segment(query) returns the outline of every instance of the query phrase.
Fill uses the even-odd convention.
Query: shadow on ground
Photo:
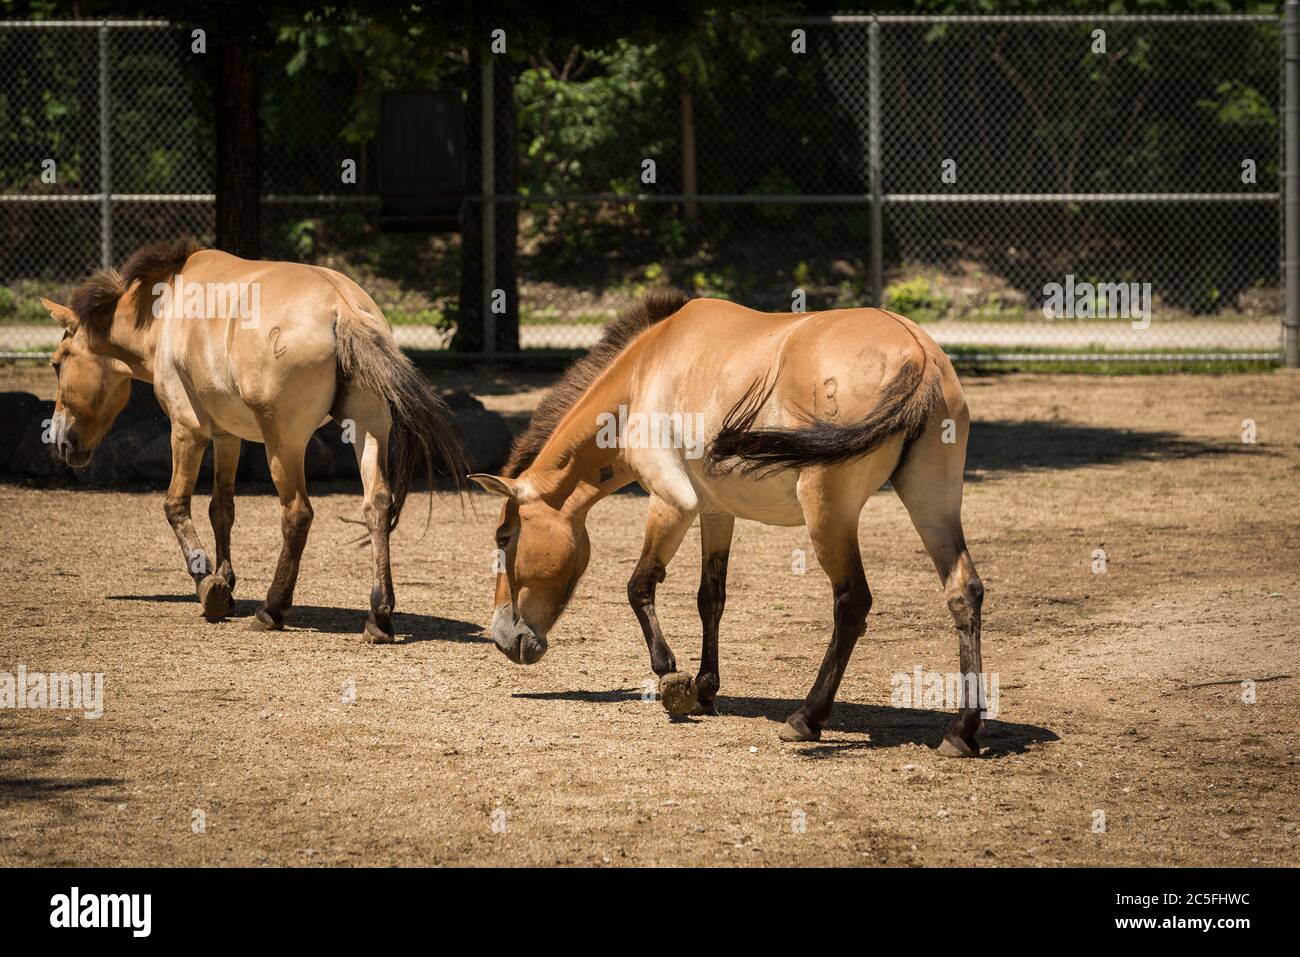
[[[97,776],[58,777],[58,760],[66,749],[63,744],[75,734],[75,726],[62,720],[42,720],[46,715],[31,714],[0,722],[0,740],[10,745],[0,752],[0,806],[21,802],[42,802],[64,814],[72,806],[60,802],[60,798],[78,797],[97,801],[118,803],[126,800],[123,779]],[[74,714],[81,720],[78,712],[62,712],[63,716]]]
[[[1146,431],[1080,425],[1066,422],[993,420],[973,422],[967,455],[967,480],[978,480],[982,474],[1041,469],[1072,469],[1095,465],[1137,461],[1175,460],[1248,453],[1254,455],[1275,453],[1239,442],[1208,442],[1165,431]]]
[[[399,644],[430,640],[477,643],[489,642],[481,625],[456,619],[397,611],[392,617]],[[308,605],[294,605],[289,612],[285,621],[289,630],[312,631],[329,634],[361,634],[368,613],[362,608],[344,608]],[[196,618],[199,614],[197,599],[191,594],[158,594],[154,595],[107,595],[109,601],[124,601],[193,604]],[[251,617],[260,605],[260,600],[237,600],[228,619],[237,621]]]
[[[58,778],[36,777],[0,777],[0,805],[11,802],[30,801],[48,801],[60,796],[85,795],[95,800],[107,802],[120,802],[125,800],[125,792],[121,790],[125,782],[120,779],[101,777]],[[112,794],[101,793],[106,788],[116,789]]]
[[[642,700],[642,690],[633,688],[613,689],[606,691],[584,691],[580,690],[547,692],[517,692],[511,696],[520,699],[577,701],[591,703],[615,703]]]
[[[799,755],[817,758],[832,757],[846,752],[912,745],[937,746],[956,718],[953,712],[836,702],[831,720],[823,731],[824,741],[797,746]],[[1023,753],[1032,745],[1060,740],[1055,733],[1045,727],[990,719],[984,721],[979,737],[983,758]],[[759,697],[720,697],[716,700],[720,717],[762,718],[781,723],[802,704],[802,700]],[[568,701],[607,704],[642,700],[642,691],[636,687],[599,691],[577,690],[546,692],[514,693],[513,698],[545,701]],[[844,733],[869,736],[869,740],[837,738]],[[712,718],[688,719],[689,722],[717,720]]]

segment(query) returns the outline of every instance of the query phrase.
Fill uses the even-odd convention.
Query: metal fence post
[[[868,156],[871,201],[870,208],[870,239],[872,304],[877,307],[883,306],[884,300],[883,269],[883,239],[880,116],[880,21],[873,16],[869,25],[868,62]]]
[[[481,72],[481,159],[483,275],[483,353],[493,355],[496,349],[496,323],[493,302],[496,283],[495,242],[495,150],[494,135],[495,93],[492,58],[494,54],[489,50],[484,50]]]
[[[98,69],[100,180],[99,184],[101,221],[100,226],[101,268],[112,268],[112,201],[111,116],[109,46],[109,28],[101,25],[98,29]]]
[[[1283,254],[1284,283],[1286,296],[1283,333],[1285,365],[1289,368],[1300,368],[1300,0],[1288,0],[1284,9],[1283,33],[1284,39],[1284,117],[1285,163],[1283,186],[1285,234]]]

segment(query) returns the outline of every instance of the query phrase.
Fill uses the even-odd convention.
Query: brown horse
[[[292,601],[300,561],[313,515],[304,474],[304,454],[312,433],[332,417],[353,439],[364,490],[362,515],[372,548],[373,584],[364,637],[372,642],[393,642],[392,613],[395,605],[388,542],[419,467],[431,478],[436,456],[458,470],[464,461],[457,429],[447,409],[396,345],[378,306],[357,284],[331,269],[294,263],[248,261],[183,240],[137,250],[120,272],[101,271],[76,292],[70,307],[42,300],[66,332],[51,361],[57,376],[55,451],[70,467],[84,466],[128,400],[132,378],[152,383],[158,400],[171,421],[172,475],[165,501],[165,513],[179,541],[206,617],[216,621],[229,613],[236,580],[229,557],[235,482],[241,439],[263,443],[280,502],[283,545],[266,599],[254,617],[255,628],[281,629]],[[208,443],[214,445],[214,478],[210,512],[216,546],[215,563],[203,548],[191,518],[191,498]]]
[[[589,561],[586,514],[600,499],[636,480],[651,494],[643,551],[628,584],[628,597],[645,636],[665,707],[671,714],[712,713],[719,686],[718,640],[731,538],[736,517],[775,525],[807,525],[818,560],[833,585],[834,627],[824,662],[804,703],[789,716],[779,735],[785,740],[817,740],[872,602],[858,546],[859,516],[869,496],[889,480],[905,506],[938,572],[959,632],[963,692],[981,671],[980,635],[983,588],[965,544],[961,523],[962,481],[970,418],[957,376],[943,351],[913,322],[877,308],[807,314],[764,314],[727,302],[656,292],[610,326],[596,349],[569,369],[513,448],[504,476],[471,475],[484,489],[507,497],[496,536],[505,567],[497,579],[492,639],[512,661],[531,665],[545,654],[550,633]],[[656,621],[654,589],[696,517],[701,527],[702,575],[697,599],[704,637],[698,676],[682,675]],[[959,716],[939,747],[952,756],[978,755],[979,700],[964,696]]]

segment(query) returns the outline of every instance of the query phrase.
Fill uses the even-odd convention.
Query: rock
[[[32,419],[37,418],[37,413],[42,407],[41,400],[27,392],[2,392],[0,396],[0,474],[8,472],[15,453]]]
[[[307,449],[306,456],[306,470],[308,479],[336,479],[357,478],[359,474],[356,463],[354,445],[345,439],[343,429],[331,420],[315,432]]]
[[[140,480],[164,483],[170,482],[172,465],[170,427],[166,432],[159,434],[139,448],[134,457],[135,472]],[[200,469],[199,482],[210,485],[212,474],[212,448],[209,444]]]
[[[457,390],[441,396],[450,409],[485,409],[484,405],[477,397],[466,391]]]
[[[305,473],[309,483],[313,481],[326,481],[337,478],[357,478],[357,473],[351,445],[342,440],[342,432],[332,421],[316,432],[309,441],[304,458]],[[242,482],[268,483],[272,481],[264,444],[246,441],[242,445],[237,481]]]
[[[266,458],[265,447],[262,443],[247,441],[242,441],[241,446],[240,464],[237,473],[237,482],[271,483],[269,464]]]
[[[89,463],[85,468],[74,471],[79,481],[90,486],[103,487],[137,483],[141,477],[137,469],[137,461],[142,451],[161,437],[166,442],[170,455],[170,442],[168,433],[160,433],[160,425],[154,421],[129,422],[124,425],[116,425],[95,450]],[[169,458],[168,479],[170,475],[170,462]]]
[[[513,439],[513,435],[502,416],[484,408],[479,404],[477,408],[470,406],[453,407],[453,414],[460,429],[470,471],[495,474],[504,464],[508,456]]]
[[[26,426],[11,459],[10,470],[16,473],[35,476],[71,478],[73,471],[54,455],[51,444],[43,441],[50,428],[47,424],[54,414],[54,402],[37,400],[37,404],[26,421]]]
[[[131,383],[131,395],[126,406],[119,415],[115,425],[120,424],[124,425],[149,422],[168,432],[170,428],[169,419],[157,401],[153,385],[134,379]]]

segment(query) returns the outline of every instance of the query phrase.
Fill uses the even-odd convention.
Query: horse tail
[[[727,459],[739,459],[741,474],[841,463],[870,454],[895,436],[903,436],[905,454],[907,445],[923,431],[935,407],[942,402],[942,371],[922,353],[920,361],[908,358],[882,388],[874,408],[858,422],[844,425],[806,416],[804,425],[792,428],[754,428],[755,421],[776,388],[776,376],[770,385],[765,380],[755,381],[726,415],[723,425],[708,447],[707,460],[711,467],[719,471]]]
[[[387,479],[392,497],[388,530],[395,529],[418,470],[432,487],[438,461],[451,473],[459,492],[463,490],[468,467],[459,429],[449,407],[434,391],[409,358],[397,346],[388,329],[342,313],[335,326],[338,376],[342,385],[365,389],[386,401],[391,417]]]

